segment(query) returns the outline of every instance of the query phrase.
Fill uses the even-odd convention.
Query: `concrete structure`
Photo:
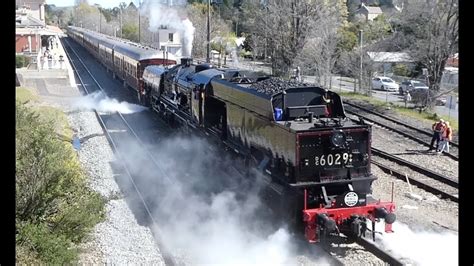
[[[40,50],[41,46],[41,40],[38,31],[44,29],[46,25],[44,19],[44,1],[17,1],[17,7],[15,20],[16,28],[16,53],[36,53]]]
[[[182,56],[182,49],[181,51],[182,46],[181,37],[178,31],[173,29],[170,29],[162,25],[152,36],[152,41],[151,46],[157,49],[163,50],[173,54],[178,57]]]
[[[407,53],[399,52],[367,52],[368,56],[372,61],[377,72],[384,73],[385,76],[388,73],[393,73],[392,67],[398,64],[402,64],[406,65],[408,69],[412,69],[415,65],[413,60]]]
[[[380,7],[367,6],[363,3],[362,3],[356,13],[357,14],[363,15],[365,17],[366,21],[371,21],[375,19],[378,16],[382,14],[383,14],[383,12]]]
[[[17,6],[15,24],[16,22],[16,47],[15,49],[17,54],[21,54],[29,56],[31,65],[30,66],[40,70],[45,65],[39,61],[45,60],[40,56],[43,56],[46,49],[52,50],[51,49],[52,40],[57,40],[53,43],[59,42],[58,36],[61,36],[63,33],[60,29],[54,26],[50,26],[45,24],[44,6],[46,2],[43,0],[17,0],[16,2]],[[56,58],[53,58],[53,60],[60,60]]]
[[[44,25],[45,19],[45,0],[16,0],[16,10],[26,14],[27,15],[32,17],[37,20],[42,21]]]

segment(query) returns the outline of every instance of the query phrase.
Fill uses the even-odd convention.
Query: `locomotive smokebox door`
[[[357,193],[353,191],[349,191],[345,193],[336,197],[336,207],[345,208],[359,206],[364,206],[367,204],[366,199],[366,194],[361,193]]]

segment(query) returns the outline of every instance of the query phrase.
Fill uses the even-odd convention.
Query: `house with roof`
[[[64,34],[58,27],[46,25],[45,20],[45,15],[44,10],[45,0],[16,0],[16,7],[17,5],[15,20],[16,29],[15,30],[15,48],[16,54],[24,55],[30,57],[30,62],[34,63],[39,61],[41,55],[43,54],[47,47],[51,45],[51,41],[58,36]]]
[[[415,63],[413,59],[412,59],[410,55],[404,52],[366,52],[372,62],[375,70],[380,73],[384,73],[384,75],[388,73],[393,73],[393,69],[392,69],[395,65],[400,64],[406,65],[409,70],[413,69],[415,67]]]
[[[377,6],[367,6],[363,3],[361,3],[360,8],[354,13],[357,15],[361,15],[365,17],[365,21],[371,21],[375,19],[378,16],[382,14],[383,14],[383,12],[381,8]]]

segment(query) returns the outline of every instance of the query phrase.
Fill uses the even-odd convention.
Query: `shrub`
[[[45,122],[38,113],[32,111],[21,103],[17,102],[16,115],[16,219],[17,227],[16,238],[17,249],[21,250],[22,261],[28,261],[38,259],[43,263],[52,264],[72,263],[77,257],[77,251],[73,248],[75,243],[79,243],[88,234],[95,224],[101,221],[104,216],[104,200],[100,195],[89,188],[86,183],[86,178],[82,171],[76,155],[70,143],[59,139],[52,122]]]
[[[28,65],[30,60],[29,57],[22,55],[16,55],[16,68],[20,68],[25,67]]]
[[[393,73],[398,76],[401,76],[406,77],[410,75],[410,72],[408,68],[405,64],[396,64],[393,68]]]

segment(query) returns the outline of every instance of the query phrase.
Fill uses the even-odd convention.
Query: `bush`
[[[77,257],[77,251],[73,247],[87,235],[96,223],[100,222],[104,216],[104,200],[100,195],[89,188],[86,183],[86,177],[83,173],[71,144],[60,140],[54,129],[52,122],[44,122],[40,115],[32,111],[21,103],[17,102],[16,115],[16,221],[17,225],[16,240],[17,249],[22,250],[21,261],[28,261],[37,259],[46,264],[55,264],[72,263]]]
[[[22,232],[18,237],[17,242],[19,242],[33,250],[40,256],[35,260],[40,260],[49,264],[57,265],[72,262],[77,256],[77,252],[75,249],[71,248],[72,244],[65,235],[53,233],[44,223],[35,224],[28,222],[16,226],[18,230]],[[20,257],[19,260],[28,260],[24,257]]]
[[[22,55],[16,55],[16,68],[20,68],[25,67],[29,64],[30,58],[26,56]]]
[[[408,68],[405,64],[396,64],[393,68],[393,73],[398,76],[408,77],[410,74],[410,72]]]

